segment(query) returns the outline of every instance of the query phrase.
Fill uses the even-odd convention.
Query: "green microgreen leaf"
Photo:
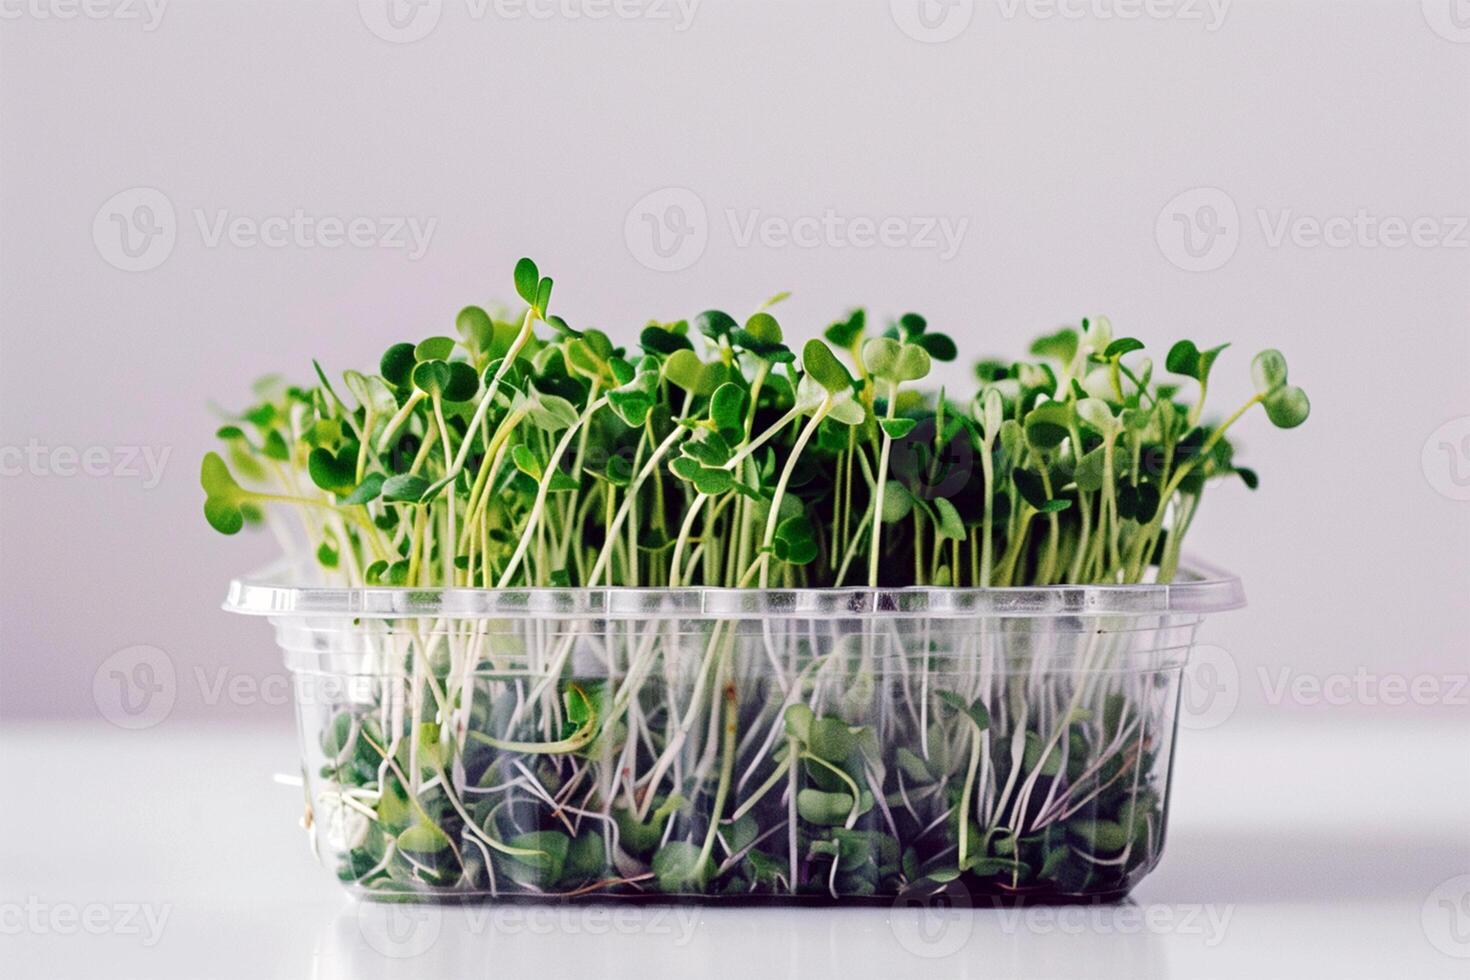
[[[1027,414],[1024,425],[1025,434],[1029,444],[1036,449],[1046,451],[1056,449],[1069,435],[1069,425],[1073,416],[1073,411],[1066,403],[1047,402],[1038,405]]]
[[[723,311],[717,310],[709,310],[700,314],[695,318],[694,325],[703,335],[716,340],[728,337],[740,326],[735,319]]]
[[[262,447],[262,452],[269,458],[283,462],[291,460],[291,450],[280,431],[272,429],[265,436]]]
[[[852,379],[828,346],[822,340],[814,339],[807,342],[803,348],[802,361],[804,371],[828,392],[834,394],[851,391]]]
[[[429,487],[429,481],[423,477],[415,474],[399,474],[387,478],[380,487],[383,498],[390,501],[414,503],[420,500]]]
[[[473,400],[479,389],[480,380],[477,371],[470,365],[462,360],[448,363],[448,379],[440,392],[445,401],[453,403],[461,403]]]
[[[652,324],[642,330],[640,337],[640,346],[649,353],[667,356],[681,350],[693,351],[693,345],[685,332],[674,330],[659,324]],[[678,325],[687,329],[687,323]]]
[[[1172,346],[1166,357],[1165,366],[1171,372],[1203,382],[1207,381],[1214,362],[1220,353],[1230,345],[1226,344],[1202,351],[1191,340],[1181,340]]]
[[[537,296],[540,285],[540,274],[535,262],[528,258],[523,257],[517,263],[514,269],[514,284],[517,293],[526,304],[535,307],[537,300]]]
[[[933,360],[946,363],[956,360],[958,356],[958,349],[954,341],[947,335],[940,333],[927,333],[917,339],[917,344],[925,350]]]
[[[802,820],[808,823],[824,826],[841,826],[848,818],[853,809],[855,801],[850,794],[842,792],[825,792],[811,788],[804,788],[797,793],[797,810]]]
[[[514,447],[511,453],[513,462],[517,469],[529,476],[534,480],[540,481],[543,472],[540,461],[536,457],[533,451],[527,446],[523,444],[519,444]]]
[[[915,500],[908,490],[900,481],[890,480],[886,485],[883,500],[882,523],[893,524],[905,520],[913,510]]]
[[[940,536],[948,540],[964,540],[968,534],[963,521],[955,505],[949,500],[945,498],[937,498],[933,501],[939,520],[937,529]]]
[[[918,424],[918,419],[900,418],[882,419],[878,422],[886,435],[895,440],[902,439],[908,435]]]
[[[1288,370],[1285,358],[1279,350],[1267,349],[1257,354],[1252,363],[1252,378],[1258,393],[1265,395],[1287,383]]]
[[[347,493],[356,486],[356,465],[359,447],[354,443],[349,443],[343,449],[336,453],[324,448],[314,448],[308,456],[308,473],[313,483],[321,489],[336,493]]]
[[[1050,358],[1064,365],[1070,364],[1075,358],[1078,350],[1079,338],[1077,332],[1070,328],[1063,328],[1055,333],[1038,338],[1030,347],[1030,353],[1035,356]]]
[[[494,348],[495,332],[493,320],[486,311],[477,306],[466,306],[456,315],[456,328],[467,349],[476,354],[487,354]]]
[[[1118,338],[1109,343],[1104,350],[1103,357],[1110,360],[1117,359],[1131,352],[1144,349],[1145,345],[1141,341],[1131,338]]]
[[[579,417],[576,407],[566,398],[533,390],[533,394],[525,400],[524,405],[528,420],[537,427],[553,432],[560,431],[575,425]]]
[[[941,690],[936,692],[937,697],[950,708],[968,717],[980,731],[988,730],[991,723],[989,712],[982,700],[978,699],[969,702],[953,691]]]
[[[698,845],[683,841],[672,841],[662,847],[653,858],[652,869],[661,891],[668,893],[678,893],[694,886],[706,879],[713,869],[713,861],[707,857],[701,861],[701,849]]]
[[[431,361],[445,361],[454,353],[455,341],[448,337],[439,336],[429,338],[421,342],[416,346],[414,351],[416,360],[420,362]]]
[[[795,565],[805,565],[815,560],[819,553],[819,549],[811,522],[804,513],[785,519],[778,525],[773,543],[776,557],[780,560]]]
[[[343,500],[344,504],[355,505],[368,504],[378,498],[387,477],[380,473],[368,473],[363,479]]]
[[[732,382],[724,382],[711,397],[709,415],[717,430],[726,440],[739,439],[742,433],[749,399],[744,388]]]
[[[719,362],[704,363],[692,350],[677,350],[668,357],[664,364],[663,375],[670,383],[694,395],[709,396],[726,380],[725,366]]]
[[[1306,420],[1310,412],[1310,404],[1306,394],[1299,386],[1283,384],[1272,391],[1264,400],[1265,410],[1270,421],[1279,428],[1292,428],[1301,424]]]
[[[408,343],[397,343],[388,348],[382,356],[380,364],[380,372],[387,381],[397,387],[401,387],[408,383],[416,362],[415,345]]]
[[[914,344],[903,344],[900,349],[895,369],[895,378],[901,382],[909,382],[921,380],[929,375],[931,367],[931,358],[927,350]]]
[[[1040,509],[1046,506],[1048,498],[1044,483],[1038,473],[1018,467],[1011,471],[1012,481],[1021,497],[1034,508]]]
[[[451,374],[449,363],[441,360],[421,361],[413,370],[412,379],[414,387],[430,395],[441,397],[450,384]]]
[[[217,453],[211,452],[204,457],[201,467],[201,485],[206,494],[204,509],[207,521],[215,530],[228,535],[236,534],[243,528],[244,518],[241,512],[241,504],[248,497],[235,481],[223,459]]]
[[[865,329],[866,323],[865,310],[857,309],[850,314],[847,319],[835,322],[824,331],[824,337],[838,349],[851,350],[861,337]]]

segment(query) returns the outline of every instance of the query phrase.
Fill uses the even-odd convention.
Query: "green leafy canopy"
[[[904,313],[876,334],[859,308],[797,344],[773,311],[782,293],[741,318],[716,308],[676,320],[651,320],[624,345],[593,326],[576,329],[549,310],[553,281],[525,257],[509,277],[524,310],[503,320],[493,304],[458,306],[449,329],[384,349],[375,372],[344,371],[339,386],[313,361],[316,385],[298,388],[273,375],[256,386],[259,401],[217,427],[221,445],[200,465],[206,521],[222,533],[235,534],[269,510],[295,513],[318,565],[355,583],[490,587],[588,585],[997,586],[1067,582],[1131,582],[1174,575],[1184,534],[1205,485],[1227,475],[1257,486],[1256,471],[1237,463],[1227,432],[1256,403],[1279,428],[1302,425],[1311,407],[1278,350],[1263,350],[1250,365],[1254,396],[1221,423],[1204,417],[1210,380],[1227,346],[1174,342],[1163,362],[1170,374],[1197,382],[1192,399],[1155,380],[1142,342],[1097,316],[1044,335],[1029,346],[1034,360],[981,362],[974,397],[957,399],[927,386],[939,366],[958,356],[957,344],[918,313]]]

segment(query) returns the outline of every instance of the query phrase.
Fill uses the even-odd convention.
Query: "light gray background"
[[[1470,212],[1470,30],[1456,31],[1449,3],[1229,3],[1222,21],[1106,17],[1096,8],[956,1],[969,26],[943,44],[909,37],[887,3],[700,2],[686,31],[665,20],[472,15],[464,0],[444,0],[438,25],[421,40],[397,44],[370,31],[374,2],[169,2],[160,21],[46,17],[10,0],[0,24],[0,447],[138,447],[169,455],[157,487],[138,477],[20,473],[0,480],[0,718],[97,718],[93,677],[109,655],[140,644],[161,649],[177,675],[169,726],[191,719],[280,722],[279,659],[266,625],[217,611],[228,580],[273,555],[266,536],[221,539],[203,523],[196,467],[216,424],[206,404],[242,405],[257,374],[370,366],[388,342],[451,330],[455,309],[508,296],[514,259],[528,253],[555,279],[562,314],[627,335],[650,317],[679,318],[713,305],[742,313],[781,288],[794,294],[778,311],[789,334],[808,337],[856,302],[883,316],[917,308],[971,353],[1017,354],[1034,334],[1100,311],[1159,350],[1179,336],[1236,344],[1217,368],[1216,408],[1227,409],[1246,396],[1249,355],[1279,345],[1315,407],[1305,429],[1281,434],[1256,415],[1239,434],[1243,458],[1262,472],[1263,489],[1216,488],[1192,531],[1192,550],[1243,574],[1253,605],[1206,628],[1236,672],[1241,712],[1463,712],[1464,700],[1397,706],[1357,694],[1339,706],[1269,698],[1257,667],[1326,677],[1359,671],[1431,678],[1445,691],[1467,672],[1470,512],[1450,465],[1469,470],[1470,232],[1453,230]],[[295,210],[341,218],[411,216],[438,222],[421,259],[399,249],[209,246],[194,217],[289,215]],[[947,262],[931,248],[739,245],[726,210],[791,220],[832,209],[843,217],[968,219],[961,250]],[[143,186],[162,191],[176,212],[175,247],[155,269],[122,272],[94,242],[93,225],[113,195]],[[667,187],[690,188],[705,208],[706,249],[687,269],[659,273],[625,225],[641,198]],[[1344,247],[1270,239],[1282,215],[1321,221],[1357,215],[1434,220],[1448,243],[1382,248],[1356,232]],[[1236,209],[1204,271],[1185,271],[1169,204],[1192,188],[1217,188]],[[1184,217],[1207,223],[1211,194],[1183,198]]]

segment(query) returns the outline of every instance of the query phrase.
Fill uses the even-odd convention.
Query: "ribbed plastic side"
[[[1156,613],[1212,613],[1244,606],[1244,594],[1239,578],[1193,561],[1169,584],[1103,585],[1069,585],[983,589],[918,588],[898,589],[798,589],[784,590],[599,588],[591,589],[346,588],[312,582],[319,571],[282,566],[231,583],[224,609],[246,615],[366,618],[444,617],[455,619],[512,618],[701,619],[940,618],[1134,615]]]

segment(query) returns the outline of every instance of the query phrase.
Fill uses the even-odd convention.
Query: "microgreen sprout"
[[[1279,428],[1301,425],[1310,409],[1279,351],[1264,350],[1251,362],[1252,396],[1217,422],[1206,419],[1212,372],[1228,346],[1175,342],[1158,377],[1144,344],[1094,317],[1036,340],[1029,361],[980,363],[972,399],[925,387],[935,365],[958,357],[955,341],[910,312],[879,332],[858,309],[794,350],[769,301],[743,320],[719,310],[643,327],[629,347],[550,312],[553,282],[523,258],[512,275],[523,308],[506,318],[468,305],[447,334],[388,346],[374,372],[345,371],[336,384],[319,364],[313,386],[261,383],[257,403],[227,421],[201,467],[205,520],[224,535],[266,522],[303,547],[323,581],[350,586],[432,588],[969,588],[1171,581],[1206,484],[1233,474],[1254,489],[1257,474],[1236,464],[1228,432],[1256,406]],[[851,896],[938,888],[960,876],[1006,893],[1115,891],[1158,855],[1160,793],[1157,747],[1145,737],[1148,691],[1137,678],[1043,690],[1034,671],[996,669],[992,635],[961,657],[924,630],[815,639],[723,620],[686,635],[611,623],[589,649],[574,630],[511,637],[489,620],[361,624],[367,638],[406,665],[370,699],[343,705],[323,723],[316,806],[331,808],[343,877],[373,890],[550,894],[676,892]],[[863,708],[892,677],[876,664],[891,638],[905,649],[892,717]],[[767,680],[756,684],[743,657],[760,648]],[[1110,655],[1090,637],[1080,657],[1095,667]]]

